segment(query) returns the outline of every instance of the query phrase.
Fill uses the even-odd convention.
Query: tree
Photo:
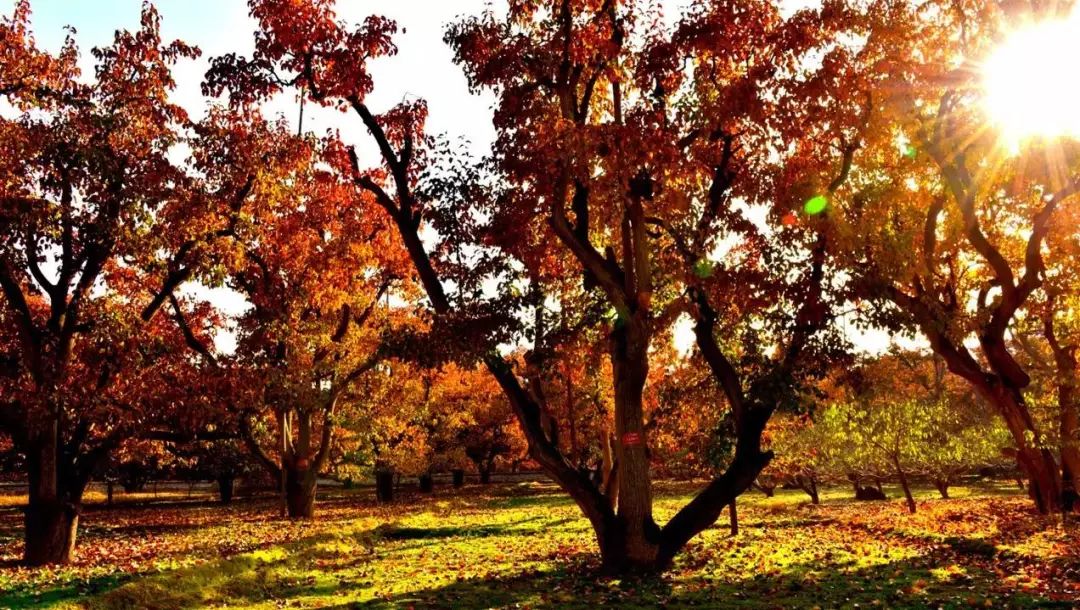
[[[1078,192],[1075,146],[1050,137],[1021,142],[1014,154],[991,127],[980,103],[980,71],[974,67],[1013,16],[995,4],[960,6],[950,2],[934,2],[929,6],[883,2],[871,3],[861,30],[867,37],[860,54],[867,75],[866,88],[876,99],[864,148],[865,164],[852,174],[852,189],[836,202],[833,219],[846,237],[844,265],[858,280],[864,298],[879,306],[873,321],[894,328],[918,328],[951,371],[962,378],[999,413],[1013,437],[1019,465],[1029,478],[1037,508],[1046,513],[1060,506],[1061,476],[1044,432],[1030,412],[1025,392],[1032,381],[1006,336],[1010,328],[1032,313],[1037,294],[1046,287],[1047,261],[1066,254],[1049,251],[1055,219]]]
[[[806,416],[789,416],[772,419],[766,431],[769,447],[776,455],[765,472],[777,479],[793,484],[808,495],[812,504],[820,504],[820,487],[827,472],[828,465],[826,457],[824,426],[816,426],[813,420]]]
[[[226,235],[250,188],[248,177],[215,191],[169,160],[170,149],[186,140],[198,147],[185,111],[167,101],[172,86],[171,65],[198,52],[181,42],[162,42],[157,11],[145,5],[138,31],[118,31],[111,46],[92,50],[97,65],[91,79],[79,79],[78,50],[71,37],[57,55],[37,49],[29,29],[29,2],[16,2],[14,14],[0,20],[0,94],[15,111],[0,120],[0,286],[4,292],[0,318],[6,353],[13,356],[4,371],[1,424],[26,456],[30,487],[24,560],[33,565],[71,560],[82,494],[91,473],[111,449],[171,412],[170,391],[189,384],[192,364],[184,354],[188,338],[204,332],[212,313],[174,296],[181,283],[198,277],[210,252]],[[163,308],[184,322],[182,331],[173,320],[159,314]],[[189,413],[197,413],[201,403],[195,402]]]
[[[499,96],[496,168],[509,190],[489,198],[476,180],[438,180],[422,173],[433,143],[423,136],[424,103],[409,102],[378,116],[364,102],[373,85],[366,61],[393,52],[391,22],[374,17],[352,30],[337,22],[327,1],[291,2],[256,0],[250,6],[260,25],[253,57],[216,59],[209,81],[211,93],[229,89],[235,103],[251,102],[296,84],[314,101],[353,110],[371,134],[382,157],[380,167],[366,172],[355,154],[343,171],[393,219],[435,315],[442,323],[491,320],[492,300],[474,300],[472,290],[448,291],[442,280],[460,281],[463,269],[472,273],[465,286],[477,286],[486,269],[448,265],[446,250],[460,252],[459,225],[519,227],[555,256],[524,258],[532,280],[546,263],[569,269],[613,312],[609,324],[619,496],[617,508],[587,476],[569,463],[548,434],[544,409],[497,349],[500,337],[478,332],[465,334],[507,395],[536,460],[573,498],[593,525],[606,568],[616,571],[664,570],[686,542],[715,521],[721,510],[750,485],[771,457],[761,450],[760,435],[771,413],[797,392],[800,377],[816,374],[812,364],[836,345],[834,341],[812,341],[828,320],[828,305],[824,296],[826,243],[823,222],[784,223],[781,239],[771,240],[740,211],[739,201],[773,208],[768,220],[779,224],[806,200],[805,182],[828,176],[826,193],[841,188],[856,149],[861,106],[846,95],[832,103],[820,95],[842,77],[844,50],[814,73],[805,59],[825,47],[831,22],[844,14],[832,9],[800,12],[785,19],[774,3],[702,3],[689,12],[675,32],[665,33],[657,16],[630,2],[554,2],[543,11],[533,2],[513,2],[505,23],[490,13],[455,24],[446,36],[475,88],[492,88]],[[642,396],[649,370],[648,353],[653,336],[688,308],[696,315],[698,344],[732,408],[737,447],[729,468],[662,529],[654,522]],[[760,332],[753,346],[719,346],[716,334],[742,311],[754,310]],[[431,254],[420,232],[426,218],[444,239]],[[714,261],[707,257],[726,238],[745,244]],[[690,76],[677,59],[688,54],[698,59]],[[472,233],[479,252],[499,241]],[[745,348],[734,365],[722,347]],[[700,99],[710,101],[700,112],[684,112]],[[503,311],[515,285],[504,281]],[[439,214],[453,208],[457,226]],[[777,353],[762,347],[771,343],[783,346]],[[771,268],[754,265],[770,257]]]
[[[229,168],[227,172],[256,172],[263,179],[251,195],[245,218],[234,227],[233,269],[228,278],[230,285],[246,296],[251,308],[238,321],[239,333],[234,380],[249,390],[240,400],[243,435],[253,453],[276,480],[281,481],[284,511],[292,518],[313,517],[318,474],[328,466],[335,437],[337,411],[356,404],[349,397],[358,380],[378,365],[390,349],[382,337],[393,332],[391,293],[408,302],[407,286],[397,281],[399,263],[392,258],[397,249],[387,245],[392,236],[381,215],[374,215],[364,200],[357,201],[334,173],[324,169],[332,156],[344,153],[333,143],[290,134],[282,123],[270,124],[252,116],[247,130],[229,142],[220,154],[231,155],[242,169]]]

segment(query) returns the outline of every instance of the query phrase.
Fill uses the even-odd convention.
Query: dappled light
[[[1072,65],[1080,54],[1080,11],[1075,2],[943,0],[186,0],[10,0],[0,3],[0,609],[393,608],[848,608],[1073,607],[1080,598],[1080,92]]]

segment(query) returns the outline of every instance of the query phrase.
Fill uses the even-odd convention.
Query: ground
[[[275,518],[273,500],[244,501],[229,508],[174,499],[153,506],[93,507],[85,512],[76,566],[31,571],[17,566],[19,512],[11,506],[0,515],[0,608],[179,609],[213,607],[242,608],[395,608],[586,607],[837,608],[1079,607],[1080,593],[1080,527],[1033,514],[1028,500],[1004,485],[985,484],[954,490],[954,500],[937,500],[929,489],[919,492],[919,514],[907,515],[901,501],[854,503],[847,488],[826,491],[822,506],[810,506],[800,491],[780,491],[774,499],[750,492],[740,502],[741,534],[730,538],[726,520],[693,541],[670,572],[661,578],[617,579],[599,577],[592,533],[571,502],[551,485],[535,482],[438,490],[432,497],[408,496],[388,508],[372,504],[368,490],[334,492],[320,502],[315,523],[293,523]],[[689,484],[661,484],[657,518],[666,518],[693,493]]]

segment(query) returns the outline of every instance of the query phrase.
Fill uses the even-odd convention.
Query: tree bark
[[[651,483],[647,453],[642,400],[648,368],[647,350],[648,346],[647,322],[634,315],[621,315],[612,332],[611,358],[615,388],[615,456],[619,466],[618,478],[619,498],[617,510],[625,556],[613,559],[631,571],[652,570],[657,560],[660,540],[660,529],[653,519]]]
[[[310,519],[314,517],[314,510],[317,486],[317,478],[315,473],[310,470],[294,468],[285,468],[285,493],[287,516],[292,519]]]
[[[733,500],[729,505],[730,525],[730,535],[734,537],[738,535],[739,531],[739,525],[737,509],[737,501]]]
[[[377,501],[381,503],[389,503],[393,501],[394,497],[394,472],[390,470],[377,470],[375,474],[376,492]]]
[[[235,476],[229,475],[222,475],[217,477],[217,481],[219,494],[219,499],[221,503],[226,505],[230,504],[233,498],[235,485]]]
[[[915,501],[912,494],[906,473],[900,463],[899,459],[895,458],[893,460],[903,492],[904,492],[906,503],[908,510],[911,514],[915,514],[917,509]]]
[[[458,489],[464,486],[464,470],[460,469],[453,469],[452,472],[452,483],[454,488]]]
[[[45,427],[29,445],[27,452],[27,461],[29,485],[28,504],[25,510],[25,543],[23,561],[28,566],[69,563],[73,558],[79,518],[86,481],[72,472],[71,468],[61,462],[57,421],[45,425]]]
[[[935,486],[939,493],[942,499],[949,499],[949,480],[946,478],[936,478],[934,482]]]
[[[419,489],[421,493],[432,493],[434,488],[434,481],[432,475],[429,473],[423,473],[418,478]]]
[[[804,475],[796,475],[795,480],[796,485],[810,497],[812,504],[816,505],[820,504],[820,500],[817,481],[815,477]]]
[[[1061,504],[1061,480],[1058,464],[1049,449],[1032,444],[1032,439],[1040,438],[1038,431],[1019,393],[1010,391],[999,384],[987,389],[985,394],[1003,416],[1017,446],[1017,460],[1021,470],[1028,477],[1030,484],[1030,493],[1039,512],[1043,514],[1050,514],[1057,511]]]

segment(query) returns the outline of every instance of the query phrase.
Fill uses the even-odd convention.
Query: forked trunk
[[[314,473],[307,469],[287,468],[285,479],[286,505],[288,518],[294,519],[310,519],[314,517],[314,510],[317,485],[317,479]]]

